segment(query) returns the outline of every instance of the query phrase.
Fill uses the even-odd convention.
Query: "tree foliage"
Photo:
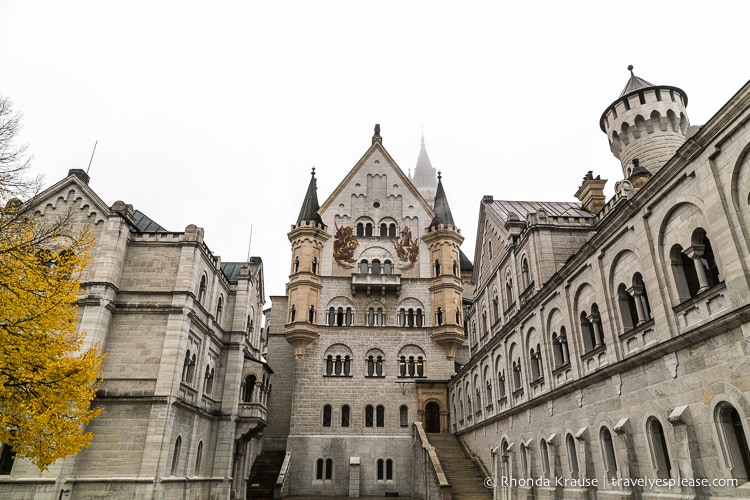
[[[102,410],[90,407],[100,380],[102,356],[95,347],[82,351],[84,336],[77,328],[77,304],[81,284],[78,277],[86,264],[93,239],[87,231],[73,231],[69,214],[53,219],[33,218],[34,197],[25,204],[6,195],[28,193],[37,186],[37,180],[26,180],[24,175],[29,163],[22,150],[12,148],[12,137],[5,135],[8,130],[18,130],[18,115],[10,116],[17,121],[13,127],[6,128],[10,107],[6,99],[1,99],[0,113],[4,114],[0,119],[0,200],[7,201],[0,211],[0,441],[12,447],[16,457],[28,458],[43,471],[57,459],[73,454],[90,444],[93,436],[85,427]]]

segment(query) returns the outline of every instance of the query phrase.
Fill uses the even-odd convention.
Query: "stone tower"
[[[460,246],[464,239],[455,225],[443,187],[439,173],[434,205],[434,216],[423,237],[424,242],[428,245],[432,272],[430,291],[434,317],[433,321],[435,326],[432,332],[432,339],[444,350],[447,359],[452,360],[458,348],[464,341],[462,311],[462,283],[460,273]]]
[[[677,87],[653,84],[633,74],[632,64],[629,68],[631,76],[620,96],[605,110],[600,119],[600,127],[608,136],[611,151],[621,162],[624,178],[628,179],[634,174],[641,175],[644,169],[653,175],[668,161],[685,141],[689,125],[686,109],[688,100],[686,93]]]
[[[327,228],[318,212],[317,188],[314,169],[313,168],[310,183],[296,223],[288,234],[288,238],[292,245],[292,267],[287,291],[289,300],[286,328],[286,340],[294,347],[294,354],[297,359],[304,357],[305,348],[318,338],[317,316],[319,308],[321,281],[320,277],[321,255],[323,246],[330,236],[327,232]]]

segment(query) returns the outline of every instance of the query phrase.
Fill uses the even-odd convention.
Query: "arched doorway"
[[[424,427],[426,432],[438,433],[441,431],[440,424],[440,407],[438,403],[434,402],[428,402],[425,407],[425,423]]]

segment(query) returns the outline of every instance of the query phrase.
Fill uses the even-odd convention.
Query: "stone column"
[[[639,326],[647,321],[646,315],[645,315],[642,297],[644,286],[642,285],[634,285],[626,290],[634,299],[638,318],[638,320],[635,326]]]
[[[689,248],[685,249],[684,253],[693,260],[700,287],[698,291],[699,294],[710,288],[705,269],[701,261],[705,249],[705,245],[694,245]]]

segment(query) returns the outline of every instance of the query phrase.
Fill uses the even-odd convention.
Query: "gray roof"
[[[438,184],[434,204],[434,217],[428,227],[436,227],[441,224],[455,226],[451,211],[443,187],[440,174],[438,174]]]
[[[139,232],[170,232],[151,219],[143,213],[138,210],[134,210],[133,217],[135,222],[136,230]]]
[[[540,210],[544,210],[548,216],[557,217],[580,217],[593,218],[595,215],[583,209],[580,203],[568,202],[556,202],[544,201],[540,202],[532,201],[523,201],[491,200],[493,201],[482,201],[488,208],[492,212],[504,223],[508,220],[508,213],[515,213],[521,221],[525,220],[528,214],[532,213],[536,213]]]
[[[317,185],[315,175],[315,169],[313,168],[307,192],[300,211],[296,224],[299,224],[303,221],[314,221],[322,225],[324,224],[318,211],[320,207],[317,198]]]
[[[221,270],[230,282],[236,282],[241,268],[244,267],[250,267],[250,275],[256,275],[260,267],[261,262],[259,257],[251,257],[249,262],[221,262]]]
[[[654,84],[634,75],[631,69],[631,76],[622,92],[620,95],[620,97],[626,96],[625,95],[640,89],[645,88],[654,87]]]

